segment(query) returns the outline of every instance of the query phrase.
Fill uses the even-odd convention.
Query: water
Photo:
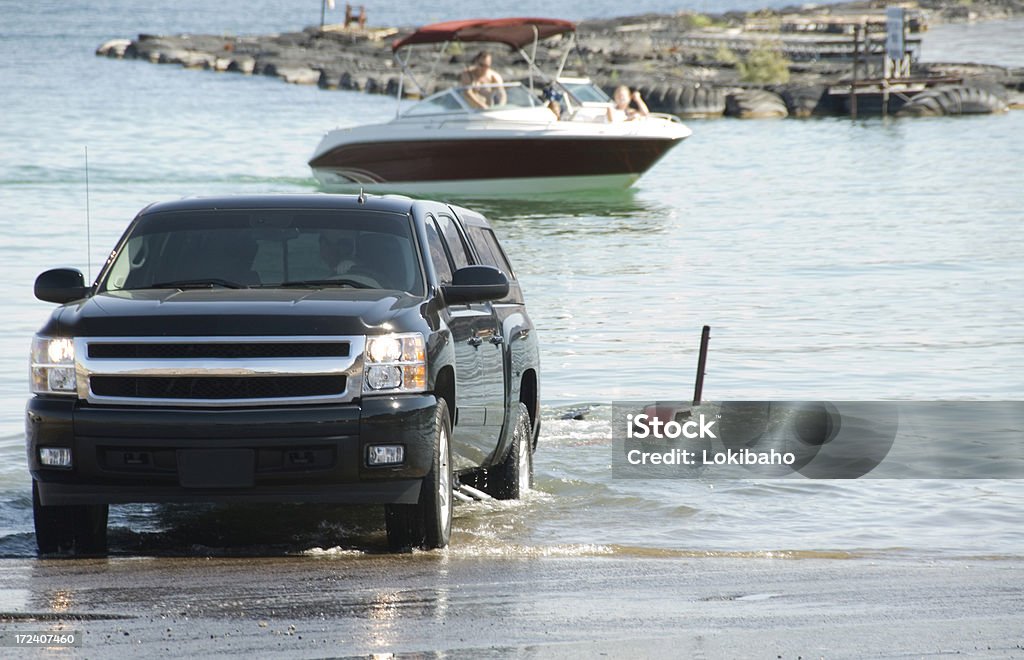
[[[531,313],[542,333],[544,429],[536,461],[538,491],[521,504],[476,504],[458,508],[454,553],[486,555],[777,553],[838,556],[884,553],[986,556],[1024,554],[1019,515],[1024,498],[1020,482],[653,482],[611,480],[608,402],[617,399],[684,398],[691,389],[700,326],[713,326],[705,395],[718,399],[1015,399],[1024,388],[1024,314],[1021,310],[1024,240],[1019,228],[1024,115],[906,121],[693,121],[694,135],[630,191],[544,202],[474,203],[491,218],[525,285]],[[306,160],[325,129],[386,119],[394,109],[389,99],[92,56],[102,40],[148,32],[291,30],[318,20],[318,2],[303,14],[290,2],[204,3],[193,0],[168,5],[105,2],[87,9],[68,3],[0,3],[6,34],[0,44],[0,294],[4,312],[0,349],[0,556],[32,556],[31,515],[22,434],[29,338],[52,308],[32,298],[31,284],[38,271],[61,265],[95,269],[134,213],[151,201],[198,194],[314,191]],[[264,511],[236,510],[228,518],[204,509],[132,506],[113,509],[114,553],[306,551],[339,543],[346,550],[380,543],[378,512],[350,512],[323,523],[316,512],[295,524],[266,528]],[[1010,24],[938,27],[926,37],[925,50],[953,60],[959,43],[970,42],[970,60],[1021,62],[1022,48]],[[449,1],[420,6],[423,21],[506,12]],[[566,4],[560,14],[572,18],[615,14],[621,2]],[[84,147],[90,156],[92,249],[85,236]],[[396,8],[370,6],[371,23],[407,22]],[[630,5],[630,12],[676,10],[674,2],[651,0]],[[550,14],[541,2],[525,2],[516,12]],[[579,408],[589,411],[582,422],[562,418]]]

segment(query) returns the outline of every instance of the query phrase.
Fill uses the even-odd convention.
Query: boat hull
[[[680,137],[528,137],[521,134],[508,138],[478,138],[411,140],[344,141],[323,149],[309,163],[322,188],[334,192],[358,190],[420,194],[513,195],[577,191],[628,187],[684,138]]]
[[[362,191],[375,194],[398,193],[415,196],[449,195],[467,197],[520,197],[526,195],[549,195],[600,190],[625,190],[637,180],[638,175],[564,176],[453,180],[437,181],[364,183],[355,183],[350,180],[327,171],[314,171],[321,190],[334,193],[348,193]]]

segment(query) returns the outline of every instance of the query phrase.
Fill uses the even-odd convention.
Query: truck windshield
[[[396,290],[423,296],[424,289],[420,264],[414,244],[410,219],[404,214],[364,210],[273,210],[212,210],[157,213],[142,217],[121,241],[102,279],[100,291],[163,288],[211,288],[342,287]]]

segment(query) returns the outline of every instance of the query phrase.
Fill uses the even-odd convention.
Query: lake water
[[[628,192],[544,202],[475,203],[491,218],[524,283],[532,315],[542,334],[544,427],[536,462],[538,491],[524,503],[459,507],[452,552],[485,555],[750,553],[964,555],[1024,555],[1024,487],[1017,481],[716,482],[612,480],[609,402],[686,396],[691,390],[701,325],[713,326],[705,396],[712,399],[1018,399],[1024,389],[1024,235],[1021,231],[1024,112],[1004,116],[916,120],[692,121],[693,135]],[[0,296],[0,556],[33,556],[31,511],[22,437],[29,340],[52,308],[32,298],[32,279],[45,268],[63,265],[95,270],[134,213],[150,202],[188,195],[316,190],[305,162],[324,130],[387,119],[394,103],[384,97],[285,85],[277,81],[93,57],[99,42],[144,32],[266,32],[298,29],[319,19],[319,3],[215,2],[168,3],[0,3],[6,33],[0,43]],[[259,517],[236,511],[230,525],[201,511],[163,507],[116,507],[112,514],[114,553],[220,550],[271,546]],[[969,60],[1022,63],[1019,23],[937,27],[925,37],[926,58],[948,60],[969,46]],[[339,542],[345,548],[379,536],[376,516],[355,514],[336,523],[289,531],[288,552]],[[417,5],[417,22],[503,13],[483,4],[438,2]],[[621,2],[564,4],[559,14],[569,18],[615,14]],[[407,11],[370,4],[371,24],[408,23]],[[85,146],[90,160],[91,251],[86,241]],[[631,2],[630,12],[677,10],[668,0]],[[516,13],[550,15],[549,3],[519,2]],[[725,8],[723,2],[691,4],[692,8]],[[564,419],[580,408],[589,411],[583,420]]]

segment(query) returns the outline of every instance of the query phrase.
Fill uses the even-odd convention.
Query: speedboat
[[[556,76],[546,77],[525,48],[532,43],[534,55],[539,41],[568,33],[575,40],[575,23],[556,19],[510,18],[445,22],[425,26],[392,44],[393,53],[403,72],[397,92],[399,108],[394,119],[386,123],[331,130],[320,142],[308,164],[324,191],[398,192],[412,195],[515,196],[601,189],[626,189],[692,132],[674,116],[657,114],[625,121],[609,121],[607,110],[612,105],[607,95],[587,78],[561,78],[571,47],[564,54]],[[517,50],[530,67],[528,82],[501,83],[501,104],[480,108],[468,102],[468,87],[456,86],[433,94],[403,108],[402,101],[406,77],[423,90],[408,66],[413,45],[445,44],[456,42],[487,42],[503,44]],[[499,85],[473,86],[476,93]]]

